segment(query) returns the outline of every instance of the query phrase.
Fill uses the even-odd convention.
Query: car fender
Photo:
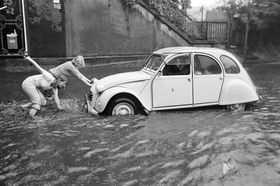
[[[104,111],[108,103],[112,97],[116,95],[121,93],[125,93],[133,95],[143,106],[144,108],[148,110],[141,98],[134,92],[126,88],[122,87],[115,87],[108,89],[103,92],[97,99],[95,103],[95,104],[94,108],[100,113]]]
[[[225,79],[225,81],[224,81],[220,97],[219,105],[227,105],[240,103],[244,103],[251,102],[259,100],[259,98],[254,87],[242,80],[238,79]]]

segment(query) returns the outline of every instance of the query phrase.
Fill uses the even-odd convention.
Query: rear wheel
[[[244,111],[245,109],[245,103],[241,103],[237,104],[227,105],[227,110],[232,111],[238,112],[239,111]]]
[[[117,98],[110,102],[107,108],[107,111],[106,111],[108,115],[131,115],[138,114],[139,112],[139,108],[136,101],[132,99],[123,97],[119,97],[121,98]]]

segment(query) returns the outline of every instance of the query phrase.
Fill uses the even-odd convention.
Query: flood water
[[[2,102],[0,109],[0,185],[120,185],[124,186],[145,185],[211,185],[215,186],[224,185],[250,185],[255,186],[262,185],[271,186],[280,185],[280,104],[279,100],[280,88],[280,64],[260,64],[248,66],[248,70],[263,100],[259,105],[250,108],[243,112],[229,112],[221,107],[216,107],[157,112],[153,112],[146,116],[135,116],[115,117],[93,116],[83,112],[82,107],[84,94],[89,90],[75,79],[60,95],[62,103],[67,106],[67,110],[60,112],[55,111],[55,107],[51,101],[39,114],[39,119],[35,121],[28,118],[26,110],[21,109],[19,105],[27,101],[19,87],[26,74],[11,74],[3,76],[2,93]],[[90,68],[83,70],[86,75],[100,78],[113,73],[139,69],[140,67],[132,65],[121,68],[113,66]],[[13,94],[14,98],[8,97]]]

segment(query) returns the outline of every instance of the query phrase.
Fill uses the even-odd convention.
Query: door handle
[[[223,77],[219,77],[220,80],[223,80]]]
[[[189,77],[188,79],[189,83],[191,80]]]

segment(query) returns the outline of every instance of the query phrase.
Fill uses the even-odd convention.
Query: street
[[[248,185],[256,186],[261,185],[271,186],[280,184],[280,142],[280,115],[279,111],[280,107],[279,95],[280,89],[280,64],[260,64],[248,65],[247,69],[259,92],[263,99],[258,105],[249,108],[243,112],[230,112],[221,107],[212,107],[155,112],[151,113],[147,116],[140,115],[132,116],[91,116],[83,111],[83,97],[90,88],[82,84],[76,78],[71,78],[68,86],[60,91],[61,103],[68,108],[60,112],[56,111],[54,103],[50,101],[39,113],[39,120],[28,119],[28,111],[21,109],[19,105],[28,101],[26,96],[21,89],[21,83],[27,76],[37,72],[1,72],[0,113],[0,185],[121,185],[125,186],[140,185]],[[80,70],[89,78],[100,78],[114,73],[139,70],[142,64],[138,63],[91,67]]]

